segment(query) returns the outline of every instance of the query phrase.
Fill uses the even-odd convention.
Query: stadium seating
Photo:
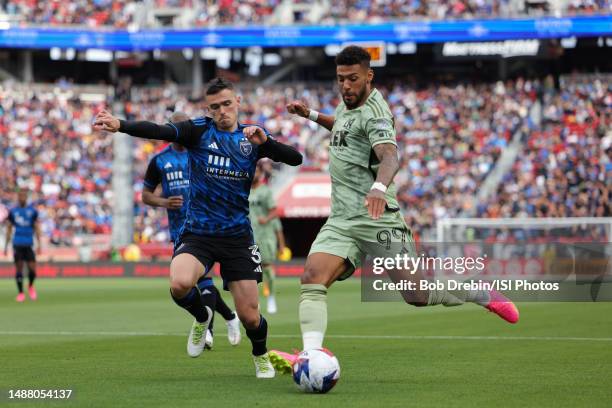
[[[538,81],[519,80],[489,84],[469,83],[428,86],[421,88],[390,84],[381,87],[395,115],[402,168],[397,177],[399,198],[409,225],[424,239],[429,239],[438,219],[468,214],[484,217],[601,216],[610,215],[609,182],[612,178],[611,82],[568,77],[559,92]],[[58,245],[71,243],[74,236],[80,234],[108,234],[111,227],[111,188],[112,136],[90,133],[93,116],[105,103],[83,101],[61,94],[53,87],[42,90],[32,87],[5,84],[0,90],[0,134],[8,136],[0,138],[0,166],[6,169],[9,188],[24,183],[36,191],[33,197],[41,206],[44,232]],[[255,87],[243,90],[243,122],[261,123],[281,140],[299,148],[305,155],[304,169],[327,170],[327,133],[305,119],[295,119],[285,113],[285,103],[296,98],[305,99],[314,109],[331,113],[339,98],[332,87],[314,84],[294,84],[290,86]],[[192,117],[201,115],[201,106],[188,100],[187,93],[171,85],[164,87],[133,88],[131,99],[124,104],[126,117],[166,122],[170,109],[182,110]],[[165,144],[138,140],[134,142],[135,238],[137,242],[165,242],[167,222],[163,211],[139,205],[143,177],[149,158]],[[476,193],[510,139],[518,130],[525,133],[524,149],[494,195],[484,202],[476,202]],[[542,122],[533,122],[533,108],[541,102]],[[2,190],[0,200],[6,205],[14,200],[13,193]],[[562,183],[566,174],[568,183]]]
[[[196,0],[81,0],[61,1],[5,0],[0,2],[0,16],[4,13],[8,19],[20,24],[61,26],[72,25],[91,27],[111,26],[118,28],[138,28],[172,26],[180,28],[205,27],[224,25],[257,24],[275,24],[282,25],[299,23],[328,24],[347,22],[366,22],[370,23],[404,19],[461,19],[542,15],[608,14],[612,11],[612,2],[608,0],[532,0],[439,0],[429,1],[413,0],[409,1],[375,0],[358,1],[354,0],[331,1],[327,0],[274,1],[244,0],[239,1],[227,0],[214,1]]]
[[[4,171],[3,180],[7,183],[0,192],[2,204],[15,203],[14,187],[26,186],[34,191],[32,198],[34,202],[41,204],[40,208],[43,232],[56,244],[69,244],[77,233],[97,234],[109,234],[111,224],[111,209],[109,203],[112,192],[110,188],[112,172],[112,135],[92,135],[91,126],[94,115],[104,104],[64,98],[51,89],[42,90],[25,86],[6,84],[0,88],[0,164]]]
[[[610,203],[612,172],[612,91],[608,77],[593,80],[592,76],[562,80],[560,93],[550,89],[543,94],[542,123],[528,135],[523,151],[510,171],[505,176],[497,191],[488,201],[479,204],[477,215],[483,217],[541,217],[610,216]]]

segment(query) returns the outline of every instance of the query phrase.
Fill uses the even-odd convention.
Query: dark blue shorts
[[[35,262],[36,260],[35,254],[31,246],[13,246],[13,254],[15,263],[22,261],[29,262]]]
[[[198,235],[191,233],[185,233],[175,247],[173,258],[180,254],[185,253],[189,254],[197,258],[205,267],[208,272],[216,261],[220,264],[220,269],[224,290],[228,290],[228,283],[233,281],[246,280],[256,280],[259,284],[262,280],[261,257],[258,248],[253,239],[252,235],[248,235],[239,237],[211,237]]]

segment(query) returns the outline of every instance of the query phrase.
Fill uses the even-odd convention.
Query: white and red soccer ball
[[[338,381],[340,374],[340,367],[338,359],[328,350],[324,348],[301,351],[293,365],[293,377],[294,381],[303,392],[312,393],[326,393],[332,389]]]

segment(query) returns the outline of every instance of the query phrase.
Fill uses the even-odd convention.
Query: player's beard
[[[353,103],[347,102],[347,101],[344,95],[343,96],[343,100],[345,104],[348,109],[353,109],[361,105],[362,101],[366,98],[367,89],[367,85],[365,83],[363,87],[360,91],[355,97],[354,101]]]

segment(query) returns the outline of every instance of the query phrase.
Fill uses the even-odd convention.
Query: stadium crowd
[[[341,22],[376,22],[405,19],[454,19],[504,17],[532,14],[543,15],[607,14],[612,12],[612,2],[608,0],[582,0],[560,1],[555,0],[531,2],[520,0],[435,0],[431,1],[413,0],[406,1],[386,0],[342,0],[338,1],[318,0],[304,0],[293,2],[250,0],[222,0],[218,1],[204,0],[72,0],[68,1],[0,0],[0,10],[12,17],[19,18],[20,24],[36,24],[57,26],[74,25],[93,27],[110,26],[124,29],[136,20],[141,28],[155,23],[155,18],[149,18],[147,14],[166,9],[180,10],[184,15],[180,20],[188,27],[202,27],[222,25],[315,23],[330,24]]]
[[[501,152],[519,128],[531,126],[529,113],[532,105],[537,98],[537,82],[519,80],[489,84],[465,84],[449,86],[433,86],[417,91],[397,87],[390,92],[389,99],[396,121],[397,132],[400,145],[401,169],[397,177],[399,199],[410,227],[426,240],[438,219],[459,216],[475,207],[475,196],[485,178],[493,168]]]
[[[481,217],[539,217],[612,216],[612,86],[608,77],[598,78],[575,78],[562,81],[560,91],[547,90],[543,95],[542,122],[528,134],[524,148],[511,170],[504,177],[495,195],[485,202],[479,204],[477,214]]]
[[[65,1],[53,0],[47,1],[25,0],[0,0],[0,9],[10,16],[19,17],[22,24],[35,24],[55,26],[63,26],[74,25],[92,27],[113,26],[117,28],[125,28],[132,20],[135,10],[136,1],[124,0],[75,0]]]
[[[14,205],[16,196],[14,192],[17,187],[26,187],[32,191],[31,201],[38,204],[43,231],[55,244],[70,243],[74,235],[79,233],[104,234],[110,233],[111,221],[111,191],[112,137],[108,135],[94,135],[90,129],[94,114],[104,105],[71,99],[51,91],[38,91],[24,86],[0,85],[0,167],[2,171],[2,188],[0,192],[0,202],[6,206]]]
[[[393,83],[380,88],[386,96],[395,117],[402,167],[397,177],[398,195],[409,225],[426,240],[439,219],[469,214],[482,217],[609,216],[612,173],[612,92],[609,81],[565,80],[560,91],[544,87],[540,81],[518,80],[505,82],[432,85],[422,88]],[[112,214],[112,136],[92,134],[91,123],[95,112],[105,106],[105,102],[86,102],[51,90],[39,91],[20,85],[5,84],[0,89],[0,166],[5,170],[0,200],[7,207],[14,199],[14,186],[27,185],[34,191],[32,199],[40,205],[44,231],[56,244],[69,243],[76,234],[109,234]],[[303,169],[326,170],[328,162],[327,134],[311,122],[286,115],[285,106],[288,101],[301,98],[318,111],[331,113],[339,101],[337,92],[328,86],[296,84],[292,86],[254,87],[243,90],[242,122],[260,123],[283,141],[298,147],[305,155]],[[173,85],[162,87],[132,89],[131,97],[123,106],[126,117],[165,122],[172,110],[182,111],[193,117],[201,115],[202,105],[192,101]],[[135,228],[137,242],[167,242],[166,219],[163,211],[138,204],[147,163],[152,154],[162,148],[163,143],[134,140]],[[525,134],[524,150],[493,196],[485,202],[476,203],[476,193],[513,135],[519,131]],[[531,112],[539,99],[542,103],[542,122],[534,124]]]

